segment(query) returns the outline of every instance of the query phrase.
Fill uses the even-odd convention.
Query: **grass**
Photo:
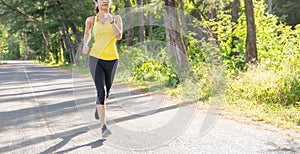
[[[300,132],[300,85],[299,83],[300,79],[298,74],[296,70],[290,71],[292,70],[287,69],[291,67],[285,67],[285,69],[273,70],[268,70],[263,66],[259,66],[254,69],[243,72],[238,75],[238,77],[228,77],[227,85],[226,94],[227,101],[223,103],[223,109],[227,111],[231,112],[237,115],[244,116],[249,118],[253,121],[260,121],[284,128],[289,128]]]
[[[87,65],[83,63],[73,64],[68,64],[58,63],[60,64],[53,63],[39,62],[35,62],[38,64],[45,65],[43,66],[53,67],[67,72],[72,73],[79,74],[85,76],[89,76],[90,74],[88,68],[88,66]]]
[[[300,112],[299,108],[296,108],[292,106],[283,106],[279,104],[267,104],[265,103],[259,104],[253,101],[240,100],[236,100],[238,101],[230,102],[228,101],[223,103],[222,106],[223,110],[227,111],[235,115],[241,116],[243,117],[250,118],[252,121],[268,123],[282,128],[286,128],[295,130],[299,132],[300,132],[300,128],[298,120],[299,122]]]
[[[75,64],[71,64],[57,63],[52,63],[42,62],[36,61],[35,63],[46,66],[50,67],[59,68],[66,71],[71,72],[72,72],[73,66],[74,68]]]

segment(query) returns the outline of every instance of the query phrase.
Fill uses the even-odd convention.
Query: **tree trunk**
[[[240,0],[234,0],[232,3],[232,8],[231,15],[232,17],[231,21],[237,24],[238,22],[240,7]],[[231,47],[231,49],[234,49],[234,51],[231,51],[230,55],[233,56],[237,56],[239,55],[239,51],[237,50],[236,49],[236,44],[238,41],[240,39],[235,36],[232,36]],[[232,34],[235,29],[235,27],[232,28]]]
[[[125,36],[126,36],[126,41],[128,46],[133,46],[134,44],[134,33],[132,25],[132,19],[131,21],[132,17],[132,13],[130,13],[132,6],[130,0],[125,0],[125,5],[127,14],[126,12],[125,15],[126,13],[125,20],[125,30],[127,30],[127,32]]]
[[[64,55],[64,51],[66,51],[65,38],[65,36],[62,36],[61,40],[60,38],[61,48],[60,50],[63,50],[60,52],[61,56],[61,62],[65,63],[66,59],[65,60],[66,57]]]
[[[80,45],[81,41],[80,34],[79,36],[79,31],[75,23],[73,23],[75,22],[71,23],[71,28],[75,38],[75,40],[77,47]]]
[[[79,31],[76,25],[76,23],[72,22],[70,26],[72,31],[75,38],[76,48],[78,50],[74,50],[74,56],[73,63],[77,63],[78,60],[76,56],[75,55],[79,54],[76,52],[81,52],[82,47],[83,43],[81,40],[79,33]]]
[[[151,40],[152,40],[153,33],[152,22],[152,12],[150,11],[148,11],[148,39]],[[148,5],[152,4],[151,3],[151,0],[148,0]]]
[[[232,3],[232,9],[231,14],[232,18],[232,22],[237,23],[238,22],[240,7],[240,0],[234,0]]]
[[[217,16],[217,10],[215,2],[213,2],[210,4],[209,5],[208,20],[214,20],[212,21],[216,22],[218,21]],[[217,34],[213,33],[211,34],[213,38],[214,38],[217,43],[218,39],[218,38]],[[212,29],[212,27],[209,28]]]
[[[72,41],[70,37],[70,35],[68,31],[68,26],[67,28],[65,24],[63,24],[62,30],[63,32],[64,37],[65,35],[65,42],[66,40],[65,44],[67,49],[68,49],[70,58],[70,63],[74,63],[75,62],[74,58],[75,60],[75,55]]]
[[[177,5],[175,0],[164,0],[165,4],[165,23],[166,31],[167,45],[167,49],[172,51],[175,56],[176,60],[179,70],[179,72],[182,78],[183,73],[188,70],[188,62],[186,50],[182,37],[180,32],[181,32],[180,26],[178,13],[177,8],[176,10]]]
[[[47,31],[45,31],[41,34],[43,34],[43,36],[45,43],[45,57],[43,58],[48,59],[49,59],[50,55],[49,48],[49,44],[50,40],[49,42],[49,36]]]
[[[210,39],[210,49],[211,61],[212,65],[213,65],[217,66],[221,64],[221,56],[219,50],[219,48],[218,35],[214,32],[217,31],[217,27],[214,31],[212,31],[213,27],[210,27],[211,30],[209,34]],[[217,15],[217,11],[216,2],[212,2],[208,4],[209,9],[207,17],[208,17],[208,20],[213,20],[211,21],[217,22],[218,20]],[[217,26],[216,24],[215,26]]]
[[[247,63],[251,63],[254,64],[256,63],[258,58],[257,57],[256,37],[256,29],[254,15],[254,11],[253,4],[252,0],[244,0],[246,12],[247,28],[246,48],[246,57]]]
[[[30,54],[29,56],[30,52],[28,52],[27,42],[26,41],[26,37],[24,33],[21,33],[20,37],[21,36],[22,47],[23,53],[22,58],[23,56],[25,60],[28,60],[30,56]]]
[[[65,51],[69,53],[71,53],[67,50],[69,50],[66,36],[64,28],[64,25],[61,30],[62,42],[61,40],[62,44],[62,48],[64,52]],[[68,60],[66,61],[70,62],[70,59],[63,59],[65,60],[63,61]],[[65,56],[64,58],[66,58]]]
[[[184,9],[184,0],[180,0],[180,17],[181,21],[182,29],[184,32],[187,31],[186,18],[185,20]]]
[[[137,0],[138,5],[139,9],[138,17],[139,29],[139,41],[142,45],[144,42],[144,36],[145,38],[144,34],[144,30],[145,32],[144,27],[144,12],[142,8],[143,6],[141,0]]]

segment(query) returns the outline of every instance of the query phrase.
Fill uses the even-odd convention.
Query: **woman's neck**
[[[108,15],[109,11],[107,10],[100,10],[98,14],[98,19],[99,17],[98,22],[99,20],[102,24],[105,23],[108,17]]]
[[[100,12],[98,13],[102,14],[106,14],[110,11],[108,10],[100,10]]]

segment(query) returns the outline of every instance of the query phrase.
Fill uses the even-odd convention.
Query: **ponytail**
[[[97,14],[98,14],[100,10],[99,9],[97,3],[96,6],[95,10],[94,8],[94,13]],[[95,2],[96,3],[98,2],[98,0],[94,0]]]
[[[97,5],[95,9],[94,8],[94,13],[97,14],[99,13],[99,9]]]

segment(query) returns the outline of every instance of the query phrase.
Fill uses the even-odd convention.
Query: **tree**
[[[195,2],[195,0],[190,0],[195,7],[196,8],[191,10],[191,15],[199,20],[203,19],[206,20],[207,20],[207,16],[205,12],[206,6],[205,0],[199,0]]]
[[[36,8],[31,8],[30,10],[30,6],[34,6],[33,2],[32,4],[31,4],[24,1],[19,2],[13,1],[8,2],[4,0],[0,0],[1,5],[1,9],[3,12],[3,16],[1,16],[2,20],[4,24],[9,26],[9,30],[8,31],[9,35],[15,34],[19,32],[20,36],[24,33],[27,34],[24,36],[28,36],[30,30],[34,27],[36,28],[35,30],[36,32],[40,32],[40,28],[38,28],[38,24],[39,25],[41,21],[39,18],[39,13],[35,14]],[[22,8],[17,6],[20,5],[22,6]],[[38,37],[38,39],[44,39],[39,37]],[[33,15],[29,14],[32,13]],[[12,48],[9,49],[12,50]]]
[[[148,39],[151,40],[152,40],[153,33],[152,20],[152,13],[149,9],[148,14]],[[152,4],[151,3],[151,0],[148,0],[148,5]]]
[[[86,2],[80,1],[75,3],[71,0],[51,0],[47,1],[45,0],[23,1],[14,1],[0,0],[1,5],[0,6],[0,12],[3,23],[9,26],[9,33],[19,33],[22,38],[22,47],[30,48],[39,58],[42,61],[47,59],[51,61],[54,53],[55,55],[60,49],[64,49],[64,52],[69,54],[69,59],[65,61],[74,62],[74,56],[76,49],[80,47],[84,23],[85,19],[92,11],[94,5],[92,1]],[[62,44],[57,44],[58,40],[62,40]],[[59,31],[63,31],[61,36]],[[54,36],[60,38],[53,39]],[[63,58],[63,56],[59,57]],[[61,61],[65,60],[58,60]]]
[[[218,21],[217,14],[217,6],[215,1],[212,1],[208,3],[208,15],[207,13],[208,20],[210,20],[216,22]],[[215,41],[217,42],[213,44],[219,44],[217,43],[218,39],[218,38],[217,34],[213,33],[211,33],[211,35],[214,40]],[[209,28],[212,29],[212,27]]]
[[[215,32],[218,30],[218,25],[214,25],[209,27],[210,31],[209,33],[210,47],[210,53],[212,57],[212,64],[214,65],[218,65],[222,62],[221,61],[220,57],[221,58],[219,50],[219,45],[218,36]],[[217,13],[218,15],[217,8],[217,2],[215,1],[210,1],[208,4],[208,15],[207,13],[208,20],[212,21],[216,23],[218,22],[218,20]],[[216,30],[213,30],[214,29]]]
[[[180,17],[182,28],[183,31],[187,31],[187,27],[186,23],[187,25],[184,12],[184,0],[179,0],[180,4],[180,8],[179,13],[180,13]]]
[[[8,43],[7,40],[8,40],[8,36],[6,28],[2,25],[0,25],[0,54],[4,54],[1,52],[7,52]]]
[[[144,12],[142,8],[143,6],[141,0],[137,0],[139,10],[138,13],[139,11],[138,15],[139,31],[139,42],[143,44],[144,42],[144,38],[145,36],[144,31],[145,33],[144,22]]]
[[[133,14],[131,13],[129,13],[131,11],[132,7],[130,0],[125,0],[125,10],[127,13],[125,13],[125,29],[127,32],[125,35],[126,41],[128,46],[133,46],[134,44],[134,33],[131,23],[132,25],[132,16],[129,16]]]
[[[231,21],[236,24],[238,24],[238,21],[240,9],[240,0],[234,0],[231,5],[232,5],[231,8],[231,14],[232,18]],[[233,35],[232,38],[231,45],[231,49],[235,49],[236,47],[236,43],[238,42],[239,38]],[[239,52],[237,51],[232,51],[231,53],[231,57],[233,55],[239,55]],[[232,33],[235,29],[235,28],[234,26],[232,29]]]
[[[256,63],[258,58],[257,57],[256,37],[256,29],[254,15],[254,11],[253,4],[252,0],[244,0],[245,6],[246,15],[247,25],[247,29],[246,46],[246,59],[247,63],[251,63],[254,64]]]
[[[15,35],[10,35],[8,38],[8,49],[10,54],[10,58],[13,59],[19,59],[21,58],[20,49],[20,44],[18,38],[17,40]]]
[[[182,39],[180,26],[179,17],[178,13],[176,0],[164,0],[165,4],[165,9],[164,7],[165,12],[165,16],[164,16],[166,31],[167,44],[167,48],[172,51],[175,56],[177,64],[179,68],[179,72],[181,73],[185,72],[188,68],[188,61],[187,57],[186,48]]]
[[[231,6],[232,9],[231,14],[232,18],[232,22],[237,23],[238,22],[240,7],[240,0],[233,0],[232,5],[231,3],[232,7]]]

